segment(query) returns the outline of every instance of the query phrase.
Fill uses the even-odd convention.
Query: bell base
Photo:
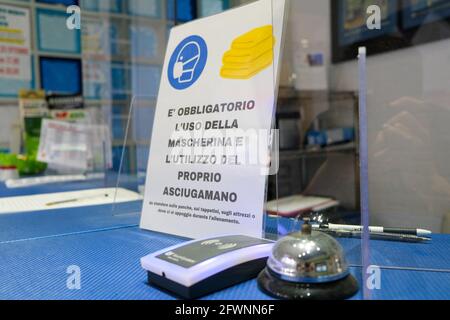
[[[323,283],[298,283],[282,280],[273,275],[267,268],[261,271],[258,277],[258,285],[261,290],[268,295],[278,299],[293,300],[340,300],[349,298],[356,294],[359,288],[358,284],[355,278],[350,274],[344,278],[336,281]]]

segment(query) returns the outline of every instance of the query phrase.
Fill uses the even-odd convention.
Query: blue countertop
[[[0,299],[174,299],[174,297],[147,285],[145,271],[141,269],[139,259],[148,254],[186,240],[181,238],[142,230],[138,227],[142,202],[120,203],[113,212],[110,205],[0,215]],[[382,267],[381,289],[372,291],[372,299],[450,299],[450,235],[433,235],[433,241],[428,244],[419,244],[379,241],[371,241],[371,262]],[[255,280],[251,280],[208,296],[204,299],[270,299],[259,291]],[[361,244],[359,239],[338,239],[344,249],[351,268],[351,273],[355,275],[361,285],[362,280],[361,255]],[[79,266],[81,271],[81,290],[67,290],[66,282],[68,277],[67,268],[72,265]],[[284,223],[284,220],[272,220],[270,224]],[[361,291],[352,299],[362,299]]]

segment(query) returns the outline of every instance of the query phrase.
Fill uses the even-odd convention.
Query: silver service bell
[[[258,275],[258,285],[262,291],[274,297],[284,299],[344,299],[353,296],[358,290],[358,285],[356,280],[349,272],[342,247],[333,237],[318,231],[312,231],[310,223],[305,222],[302,227],[302,231],[290,234],[275,243],[265,269]]]

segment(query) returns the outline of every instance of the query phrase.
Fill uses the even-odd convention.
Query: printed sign
[[[38,154],[38,160],[60,168],[75,169],[84,171],[102,168],[107,169],[112,166],[111,139],[109,128],[103,125],[92,125],[81,123],[72,123],[63,121],[43,119]]]
[[[15,80],[30,81],[32,76],[31,74],[30,41],[30,23],[29,10],[22,8],[4,5],[0,5],[0,78],[6,78],[10,80]]]
[[[263,236],[263,224],[266,181],[270,158],[270,141],[278,74],[278,62],[281,48],[285,1],[262,0],[250,4],[173,28],[169,38],[158,98],[149,158],[141,228],[193,238],[232,234],[240,234],[257,237]]]

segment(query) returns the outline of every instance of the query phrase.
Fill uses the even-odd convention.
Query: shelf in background
[[[292,87],[280,87],[278,93],[278,98],[281,99],[322,99],[320,98],[327,99],[331,98],[334,99],[347,99],[351,98],[352,99],[357,96],[357,92],[353,91],[340,91],[318,90],[317,91],[311,90],[297,90]]]
[[[281,150],[280,153],[280,159],[284,160],[289,159],[299,159],[307,157],[322,156],[327,154],[342,153],[348,152],[349,153],[358,153],[357,147],[355,142],[350,142],[348,143],[342,144],[329,146],[322,148],[309,149],[291,150],[285,150],[287,151]]]

